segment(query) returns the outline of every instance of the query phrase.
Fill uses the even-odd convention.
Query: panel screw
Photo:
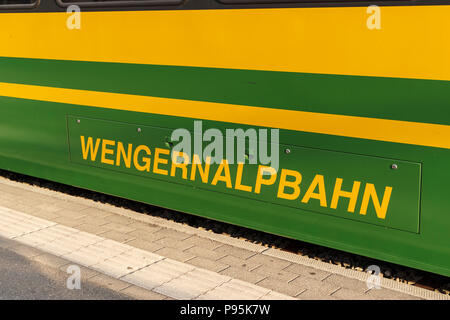
[[[285,148],[285,153],[288,154],[292,153],[291,152],[291,150],[287,148],[286,150]]]
[[[396,164],[392,164],[391,167],[391,169],[396,170],[398,169],[398,165]]]
[[[81,122],[80,119],[77,119],[76,122],[79,123]]]
[[[143,130],[140,128],[138,128],[137,131],[140,132]]]

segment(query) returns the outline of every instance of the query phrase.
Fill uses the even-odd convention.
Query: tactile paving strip
[[[160,256],[131,246],[42,219],[0,206],[0,236],[8,238],[90,268],[113,277],[176,299],[272,299],[292,299],[291,297],[242,281],[210,271]]]

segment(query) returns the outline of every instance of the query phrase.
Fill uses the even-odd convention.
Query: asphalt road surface
[[[11,241],[0,237],[0,300],[54,300],[61,299],[65,300],[74,299],[108,300],[113,299],[130,299],[128,295],[121,294],[112,290],[82,279],[80,289],[69,290],[66,284],[67,280],[71,275],[61,270],[38,263],[20,255],[6,248]]]

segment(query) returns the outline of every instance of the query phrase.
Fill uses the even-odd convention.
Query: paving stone
[[[253,285],[236,279],[233,279],[200,296],[195,299],[202,300],[217,300],[221,299],[234,300],[256,300],[261,298],[265,296],[270,293],[270,290],[268,289]]]
[[[164,238],[164,235],[159,233],[152,232],[148,232],[140,229],[137,229],[137,230],[129,232],[128,235],[133,236],[137,239],[151,242]]]
[[[184,241],[180,241],[180,240],[168,237],[167,237],[154,241],[154,243],[158,244],[164,247],[167,247],[177,249],[183,251],[192,247],[194,246],[191,244],[185,243]]]
[[[60,217],[61,216],[57,213],[53,213],[39,209],[26,205],[17,205],[12,209],[28,214],[33,215],[33,216],[49,220],[52,220]]]
[[[163,257],[137,248],[133,248],[133,249],[111,257],[90,266],[90,268],[112,276],[115,278],[119,278],[125,275],[143,268],[164,258]]]
[[[330,295],[333,297],[337,297],[335,298],[346,300],[374,300],[374,298],[366,294],[362,294],[354,290],[353,290],[346,288],[341,288],[335,292]]]
[[[272,292],[270,292],[259,299],[260,300],[296,300],[295,298],[279,293],[271,291]]]
[[[157,231],[162,229],[162,227],[141,222],[133,222],[130,224],[128,224],[128,227],[132,227],[138,230],[144,231],[148,233],[153,233]]]
[[[8,208],[19,211],[24,213],[31,214],[31,212],[37,211],[48,212],[41,209],[36,208],[36,205],[31,204],[32,201],[28,202],[27,199],[21,198],[19,202],[19,200],[9,199],[7,200],[0,198],[0,205],[4,207],[8,207]]]
[[[183,300],[192,299],[205,293],[217,287],[230,280],[230,278],[207,270],[196,269],[171,280],[154,289],[154,291],[173,298]]]
[[[181,232],[178,231],[165,228],[159,230],[153,234],[158,235],[163,235],[163,237],[168,237],[173,238],[179,240],[184,240],[190,237],[191,237],[191,235]]]
[[[63,208],[56,205],[52,203],[45,203],[45,202],[36,206],[37,209],[41,209],[48,212],[54,213],[61,210]]]
[[[48,242],[42,244],[37,246],[38,249],[43,251],[48,252],[54,255],[59,256],[67,255],[71,253],[80,249],[80,245],[69,241],[61,241],[61,239],[58,239],[58,241]]]
[[[244,259],[242,259],[229,255],[224,257],[217,260],[217,262],[223,263],[228,265],[242,268],[248,271],[255,269],[260,266],[260,264],[256,262],[249,261]]]
[[[88,216],[80,211],[68,209],[63,209],[56,212],[54,213],[56,214],[60,215],[59,216],[71,218],[75,219],[79,219]]]
[[[226,275],[236,279],[238,279],[254,284],[264,279],[266,277],[264,276],[256,273],[250,272],[244,268],[240,267],[231,266],[220,272],[220,274]]]
[[[32,257],[31,260],[36,262],[40,264],[43,264],[50,267],[57,268],[59,269],[61,266],[66,265],[70,262],[68,260],[46,253],[42,253],[42,254],[35,256]]]
[[[23,198],[23,196],[29,195],[33,196],[35,195],[31,192],[24,190],[23,189],[10,186],[6,186],[8,187],[1,189],[1,193],[2,199],[7,199],[11,197]]]
[[[95,265],[107,259],[112,257],[112,254],[103,252],[92,246],[82,248],[79,250],[62,255],[61,257],[70,261],[74,264],[80,265],[91,268],[91,266]]]
[[[332,274],[331,273],[317,269],[299,264],[293,263],[292,264],[285,268],[284,270],[296,274],[309,277],[318,280],[323,280],[330,276]]]
[[[100,235],[109,231],[111,231],[112,230],[104,227],[105,226],[100,226],[89,224],[82,224],[77,226],[76,227],[76,228],[82,231],[98,235]]]
[[[176,260],[181,262],[185,262],[195,257],[193,254],[176,249],[172,248],[162,248],[162,249],[155,251],[155,253],[168,258]]]
[[[163,246],[154,242],[151,242],[139,239],[135,239],[128,242],[127,241],[127,245],[128,245],[141,249],[152,252],[155,252],[163,248]]]
[[[22,203],[18,203],[18,201],[13,199],[1,199],[0,202],[2,206],[11,209],[15,209],[19,205],[23,205]]]
[[[305,289],[290,283],[280,281],[280,280],[272,277],[268,277],[257,283],[255,283],[259,286],[270,289],[274,291],[288,295],[294,297],[306,290]]]
[[[211,250],[214,250],[222,246],[223,246],[223,244],[219,242],[205,238],[200,237],[196,235],[195,235],[183,240],[183,242],[203,248]]]
[[[56,225],[48,228],[43,229],[37,232],[29,233],[19,237],[15,238],[15,240],[23,244],[33,247],[37,247],[43,245],[48,242],[52,242],[58,239],[69,236],[75,233],[77,233],[80,231],[61,225]]]
[[[112,230],[101,234],[101,236],[106,238],[114,240],[118,242],[125,243],[135,239],[135,237],[131,235],[122,233]]]
[[[105,218],[110,216],[114,214],[110,212],[96,208],[79,205],[81,207],[85,207],[82,209],[78,210],[79,213],[85,216],[87,216],[99,218]]]
[[[60,217],[58,218],[52,219],[53,222],[64,225],[70,227],[76,227],[84,223],[84,222],[81,221],[77,219],[66,217]]]
[[[420,298],[416,297],[403,293],[383,288],[379,289],[374,288],[366,292],[366,295],[372,298],[383,300],[421,300]]]
[[[201,257],[196,257],[186,261],[186,263],[202,268],[216,272],[219,272],[224,270],[229,267],[229,265]]]
[[[105,221],[110,223],[112,222],[124,225],[128,225],[136,221],[132,219],[127,217],[116,214],[113,214],[106,217],[104,217]]]
[[[21,197],[19,198],[26,199],[24,198],[39,199],[43,201],[43,202],[52,203],[54,203],[60,201],[56,198],[55,197],[32,191],[24,190],[26,189],[18,188],[23,192],[16,194]]]
[[[110,239],[106,239],[92,246],[94,247],[94,246],[100,250],[102,250],[108,252],[112,252],[118,254],[120,254],[124,252],[132,250],[133,248],[127,244],[120,243],[116,241]]]
[[[294,273],[288,271],[282,270],[273,269],[273,268],[266,266],[262,265],[254,269],[251,271],[262,275],[269,276],[272,278],[278,279],[279,281],[288,282],[296,278],[298,275]]]
[[[246,259],[256,254],[253,252],[248,250],[235,247],[226,244],[224,245],[219,247],[214,250],[215,251],[225,254],[233,256],[237,258],[244,259]]]
[[[1,223],[7,227],[9,225],[16,224],[22,222],[26,220],[30,220],[30,219],[25,217],[22,215],[17,215],[16,216],[15,211],[10,211],[3,215],[2,214],[2,218],[0,222]]]
[[[48,203],[56,207],[63,208],[65,208],[63,206],[67,201],[68,200],[61,199],[55,194],[51,194],[46,195],[41,193],[36,193],[32,191],[28,191],[31,192],[32,196],[38,199],[42,200],[46,203]]]
[[[29,210],[37,210],[35,207],[35,206],[27,204],[21,203],[16,203],[13,208],[8,205],[4,205],[4,203],[3,199],[0,199],[0,204],[2,207],[6,207],[10,209],[15,210],[26,213],[29,213],[24,211]],[[11,202],[13,201],[9,201],[7,202]]]
[[[132,250],[133,247],[119,243],[115,241],[109,239],[105,239],[80,248],[69,253],[62,257],[72,261],[76,261],[82,265],[89,266],[111,258],[121,254],[124,252]]]
[[[102,274],[98,274],[88,279],[89,282],[92,282],[115,291],[120,291],[130,286],[130,284],[126,282],[116,279],[110,277]]]
[[[260,254],[256,254],[248,258],[246,261],[251,262],[257,263],[264,266],[271,268],[274,270],[281,270],[285,268],[291,264],[291,262],[274,257],[264,255]]]
[[[10,239],[23,236],[31,232],[41,229],[40,227],[30,225],[25,222],[18,220],[10,220],[3,217],[1,222],[0,223],[0,230],[3,236],[3,237],[10,238]]]
[[[5,226],[4,225],[0,225],[0,231],[2,235],[3,238],[11,239],[16,237],[21,234],[23,233],[21,232],[19,232],[10,230],[9,225]]]
[[[7,207],[10,207],[9,202],[15,201],[15,204],[10,209],[16,210],[22,212],[29,214],[32,214],[29,212],[38,211],[43,211],[42,209],[37,209],[35,205],[31,203],[35,201],[25,201],[28,199],[20,199],[23,201],[19,201],[10,199],[10,201],[7,201],[8,205]],[[5,203],[3,199],[0,199],[0,204],[5,207]],[[48,211],[44,211],[46,212],[48,213]]]
[[[22,256],[29,258],[37,256],[42,254],[42,251],[36,249],[32,247],[25,245],[19,245],[17,246],[11,247],[10,250]]]
[[[130,274],[127,275],[122,278],[124,280],[135,285],[151,290],[184,274],[195,269],[195,267],[172,260],[164,259]]]
[[[329,295],[334,292],[338,289],[340,288],[340,286],[311,278],[310,278],[306,276],[300,276],[295,279],[289,282],[289,284],[292,284],[301,288],[310,290],[311,289],[316,289],[322,292],[327,295]]]
[[[363,294],[369,290],[368,286],[367,286],[366,282],[355,279],[350,278],[335,274],[331,274],[331,275],[323,280],[324,282],[329,283],[345,288],[350,289],[361,294]]]
[[[214,261],[224,257],[226,254],[196,246],[194,246],[184,251],[194,254],[196,256],[206,258]]]
[[[1,205],[2,213],[2,222],[6,222],[13,223],[12,220],[19,220],[14,222],[29,220],[33,218],[39,219],[38,218],[35,214],[28,213],[21,210],[18,210],[14,208],[9,208],[11,207]]]
[[[86,280],[91,278],[95,276],[100,274],[100,273],[96,271],[91,269],[77,264],[73,262],[70,262],[66,264],[59,267],[59,271],[60,270],[67,273],[67,270],[69,266],[77,265],[80,269],[80,273],[81,277],[82,280]]]
[[[2,186],[0,186],[0,203],[4,203],[2,202],[5,201],[11,200],[10,198],[15,196],[14,194],[9,192],[9,190],[3,190]]]
[[[128,287],[120,291],[120,292],[129,296],[135,299],[144,300],[163,300],[167,297],[165,296],[160,294],[152,291],[147,290],[143,288],[133,285],[132,285]]]
[[[53,221],[55,219],[60,217],[60,215],[58,215],[58,212],[54,213],[40,211],[34,212],[29,214],[32,214],[34,216],[45,219]],[[24,210],[23,212],[25,212]]]
[[[59,204],[59,206],[63,208],[63,210],[69,210],[78,212],[89,208],[88,206],[78,203],[71,201],[66,200],[62,200]]]
[[[313,289],[309,289],[304,291],[296,297],[297,299],[302,300],[340,300],[336,297],[325,294],[321,291]]]
[[[110,222],[106,218],[102,218],[86,216],[81,218],[75,219],[81,223],[79,224],[88,224],[100,226],[104,225]]]
[[[39,205],[41,205],[45,203],[46,202],[42,199],[38,197],[33,197],[24,195],[24,196],[19,199],[18,202],[21,203],[22,203],[28,206],[35,207],[35,208]]]
[[[21,194],[21,192],[20,191],[24,189],[22,189],[5,184],[2,183],[0,186],[0,190],[2,191],[2,194],[6,192],[6,193],[15,194]]]
[[[123,233],[127,233],[136,230],[135,228],[124,225],[118,223],[112,222],[113,223],[108,223],[104,225],[101,226],[104,228],[105,228],[119,232]]]

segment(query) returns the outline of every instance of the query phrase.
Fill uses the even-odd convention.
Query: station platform
[[[225,235],[218,234],[165,219],[23,183],[13,181],[0,177],[0,236],[6,241],[0,241],[0,245],[43,265],[65,272],[70,265],[80,266],[82,280],[99,284],[127,296],[137,299],[191,299],[226,300],[323,299],[361,299],[365,300],[382,299],[449,299],[446,295],[381,277],[380,287],[369,288],[367,281],[370,275],[366,273],[341,267]]]

